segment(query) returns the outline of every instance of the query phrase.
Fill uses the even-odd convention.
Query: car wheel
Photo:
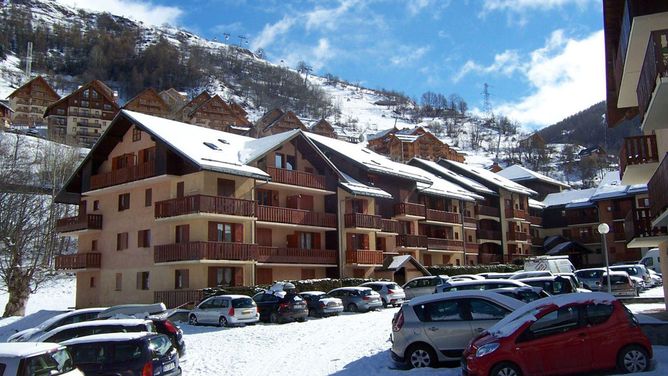
[[[280,322],[279,317],[277,313],[273,312],[270,316],[270,323],[277,324],[281,323]]]
[[[358,312],[358,308],[354,303],[350,303],[347,308],[348,308],[349,313],[350,312]]]
[[[299,318],[295,321],[302,323],[306,321],[306,318],[302,317],[303,318]]]
[[[624,347],[619,353],[617,361],[618,368],[625,373],[634,373],[646,371],[649,367],[650,362],[649,360],[647,351],[643,348],[636,345]]]
[[[198,324],[198,321],[195,315],[193,314],[189,316],[189,324],[195,326],[199,325]]]
[[[406,358],[408,366],[414,368],[433,367],[437,361],[435,353],[432,348],[424,344],[412,345],[407,352],[407,356]]]
[[[387,308],[389,304],[388,303],[384,298],[382,301],[383,308]]]
[[[226,318],[223,316],[222,315],[219,319],[219,327],[226,327],[228,326],[228,322]]]
[[[490,373],[490,376],[521,376],[521,372],[517,366],[511,363],[502,363],[495,366]]]

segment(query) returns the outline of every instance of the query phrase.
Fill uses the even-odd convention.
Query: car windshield
[[[51,376],[60,375],[70,371],[74,370],[72,359],[66,347],[55,351],[49,352],[31,357],[25,360],[25,368],[26,374],[33,375],[47,375]]]
[[[232,307],[235,308],[251,308],[255,306],[255,305],[254,301],[250,298],[238,298],[232,300]]]

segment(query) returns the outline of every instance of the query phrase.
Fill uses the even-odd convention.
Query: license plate
[[[176,366],[174,362],[171,362],[164,365],[163,366],[163,372],[169,371],[175,369]]]
[[[250,310],[245,310],[241,312],[243,313],[241,314],[248,315],[252,314],[252,312],[254,311]]]

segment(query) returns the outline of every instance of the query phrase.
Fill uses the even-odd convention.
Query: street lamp
[[[607,285],[608,293],[611,293],[611,288],[610,273],[608,256],[607,241],[606,236],[609,231],[609,226],[605,223],[601,223],[598,227],[598,232],[602,235],[602,240],[604,256],[606,270],[607,280]]]

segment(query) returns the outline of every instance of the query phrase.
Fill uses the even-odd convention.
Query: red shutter
[[[314,207],[314,200],[313,196],[307,195],[302,195],[300,200],[300,204],[299,208],[303,210],[313,211]]]
[[[208,222],[208,240],[211,241],[218,241],[217,234],[217,223],[215,222]]]
[[[363,249],[368,250],[369,248],[369,238],[368,234],[359,234],[357,235],[362,237],[362,243]]]
[[[183,288],[189,288],[189,269],[184,269],[183,271],[182,269],[182,274]]]
[[[182,233],[182,242],[189,242],[189,225],[182,225],[183,230]]]
[[[216,281],[217,273],[217,267],[208,267],[208,270],[207,287],[213,287],[217,286],[217,279]]]
[[[286,207],[294,209],[299,209],[299,196],[297,195],[293,195],[295,196],[288,196],[286,199]]]
[[[257,241],[258,245],[263,246],[272,246],[272,230],[267,228],[258,228],[257,231]]]
[[[319,233],[314,233],[313,238],[313,249],[322,249],[321,246],[321,234]]]
[[[355,250],[354,245],[354,241],[353,234],[349,233],[346,236],[346,250]]]
[[[432,256],[429,254],[424,254],[423,257],[423,265],[426,266],[432,266]]]
[[[243,268],[239,267],[238,268],[234,268],[234,285],[237,286],[243,286]]]
[[[243,242],[243,225],[241,224],[233,224],[234,229],[233,240],[234,242],[241,243]]]
[[[287,247],[290,248],[297,248],[298,246],[298,232],[297,232],[294,234],[287,235]]]
[[[348,199],[349,200],[345,200],[345,213],[352,213],[352,200]]]

